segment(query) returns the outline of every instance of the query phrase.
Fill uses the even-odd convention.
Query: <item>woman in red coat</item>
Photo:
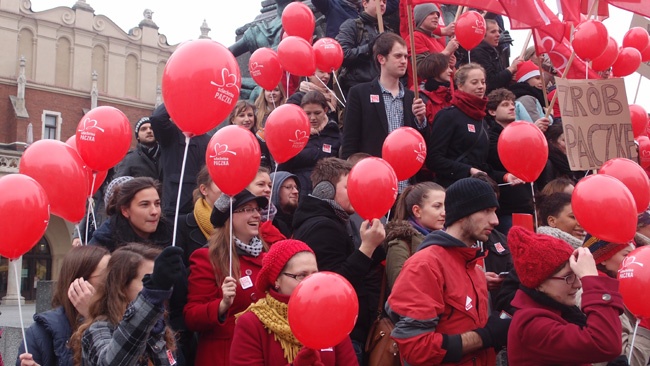
[[[622,348],[620,315],[624,308],[622,298],[618,290],[618,281],[613,278],[599,276],[594,259],[588,248],[574,249],[562,240],[545,235],[540,235],[519,227],[513,227],[508,234],[508,242],[514,261],[514,267],[522,283],[511,303],[516,310],[508,333],[508,364],[521,366],[536,365],[584,365],[615,360],[620,354]],[[576,295],[582,286],[582,311],[576,305]]]
[[[349,337],[337,345],[326,349],[316,350],[302,346],[292,333],[288,321],[288,303],[290,295],[296,287],[305,277],[318,271],[316,258],[312,250],[304,242],[289,239],[275,242],[265,257],[256,282],[257,292],[266,296],[247,309],[237,320],[230,355],[230,365],[235,366],[254,365],[277,366],[282,365],[305,366],[319,365],[326,366],[357,366],[358,362]]]
[[[254,284],[262,265],[262,259],[268,248],[258,236],[261,217],[260,210],[268,205],[268,198],[255,196],[246,189],[233,197],[232,225],[233,229],[233,245],[229,251],[230,235],[230,198],[224,194],[216,201],[210,220],[216,229],[208,242],[208,247],[198,249],[190,256],[190,274],[188,282],[188,292],[187,303],[184,308],[184,317],[188,329],[200,333],[195,365],[229,365],[229,355],[235,322],[234,315],[245,310],[250,304],[259,299]],[[230,272],[230,250],[232,250],[232,276]]]

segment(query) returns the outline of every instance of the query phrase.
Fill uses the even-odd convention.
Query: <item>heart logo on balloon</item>
[[[484,22],[482,20],[478,19],[477,19],[475,23],[477,24],[473,27],[476,34],[484,34],[485,32],[486,27]]]
[[[102,132],[105,132],[105,130],[97,125],[97,120],[93,119],[85,118],[82,123],[82,124],[81,128],[77,131],[82,132],[88,132],[94,129],[96,129]]]
[[[262,70],[259,70],[264,68],[264,65],[261,65],[257,62],[253,62],[249,64],[249,71],[252,77],[253,76],[260,76],[262,72]]]
[[[210,158],[215,158],[223,155],[227,153],[231,154],[235,156],[237,155],[236,152],[228,150],[228,145],[226,144],[215,143],[214,148],[214,155],[210,155]]]
[[[419,150],[414,150],[414,151],[417,155],[416,160],[421,163],[425,163],[424,162],[426,158],[426,145],[423,143],[421,142],[418,144]]]
[[[633,264],[637,265],[641,267],[644,267],[644,264],[636,261],[636,257],[634,256],[626,256],[621,265],[621,268],[624,269],[632,265]]]
[[[309,137],[306,131],[302,130],[296,130],[295,133],[295,139],[290,139],[289,141],[293,143],[293,148],[296,149],[301,149],[306,145],[308,137]]]
[[[237,75],[230,72],[227,68],[223,68],[222,71],[222,81],[221,83],[217,83],[213,81],[210,83],[220,88],[223,87],[235,87],[239,92],[239,88],[237,85]],[[215,97],[216,99],[216,94]]]

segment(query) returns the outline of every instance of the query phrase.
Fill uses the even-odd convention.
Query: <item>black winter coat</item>
[[[25,332],[26,341],[35,362],[40,365],[55,366],[67,366],[73,364],[73,353],[71,349],[67,347],[67,343],[72,334],[72,330],[62,306],[57,308],[44,312],[33,315],[34,322]],[[25,353],[24,344],[22,341],[19,346],[18,355]],[[16,361],[16,366],[20,366],[20,361],[18,357]]]
[[[118,248],[132,242],[147,244],[162,248],[170,246],[172,242],[172,234],[173,226],[168,223],[164,218],[160,220],[156,231],[150,235],[149,239],[144,239],[138,236],[124,217],[119,213],[112,216],[106,221],[93,233],[93,238],[89,241],[89,245],[99,245],[103,246],[112,252]]]
[[[146,155],[143,149],[147,149],[147,147],[139,143],[136,148],[129,151],[123,160],[117,165],[116,170],[115,177],[127,176],[138,177],[150,177],[157,180],[160,180],[160,172],[156,161],[153,160]]]
[[[506,88],[510,85],[513,76],[511,72],[502,65],[500,58],[499,51],[484,41],[482,41],[478,46],[471,50],[470,56],[472,62],[480,64],[486,70],[486,95],[493,90],[499,88]]]
[[[193,212],[185,215],[179,216],[176,239],[176,245],[184,249],[183,259],[185,266],[189,268],[189,258],[194,251],[206,245],[207,243],[207,239],[199,227]]]
[[[294,215],[294,239],[300,240],[308,244],[315,253],[319,271],[330,271],[340,274],[350,282],[358,295],[359,303],[359,316],[356,324],[350,336],[354,341],[365,342],[370,326],[376,315],[381,281],[381,271],[376,271],[378,265],[385,257],[385,252],[381,246],[376,249],[371,259],[355,248],[351,234],[350,226],[339,218],[332,207],[325,201],[312,196],[306,196],[300,203]]]
[[[324,158],[331,157],[338,157],[339,150],[341,146],[341,134],[337,124],[330,120],[320,133],[310,135],[307,144],[300,153],[286,162],[279,164],[278,170],[288,172],[297,176],[300,184],[300,196],[305,196],[311,193],[312,189],[312,183],[310,177],[313,169],[318,161]]]
[[[493,230],[484,244],[484,249],[488,254],[485,260],[485,267],[487,272],[493,272],[497,274],[504,272],[510,272],[513,268],[513,262],[511,253],[507,244],[507,237],[497,230]],[[490,294],[491,309],[496,309],[496,301],[499,290],[491,290]]]

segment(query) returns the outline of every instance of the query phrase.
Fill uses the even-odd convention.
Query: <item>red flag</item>
[[[569,41],[565,37],[559,42],[542,28],[533,29],[534,41],[536,49],[536,53],[539,55],[547,53],[554,67],[561,75],[566,73],[566,78],[571,79],[585,79],[585,62],[576,56],[567,72],[566,67],[572,53],[572,49]],[[601,77],[594,71],[589,68],[589,79],[598,79]]]
[[[606,2],[614,6],[646,17],[650,17],[650,0],[607,0]]]
[[[492,13],[503,15],[507,15],[505,11],[502,6],[498,0],[484,0],[479,2],[475,0],[446,0],[442,3],[454,5],[464,6],[481,10],[485,10]],[[414,6],[420,4],[427,3],[431,3],[431,0],[400,0],[402,1],[406,1]]]
[[[576,24],[581,21],[581,0],[559,0],[559,10],[563,17],[563,21],[568,22],[572,22]]]
[[[562,23],[553,12],[545,5],[543,1],[535,0],[498,0],[501,4],[506,12],[511,24],[511,29],[527,29],[549,25],[552,23]]]

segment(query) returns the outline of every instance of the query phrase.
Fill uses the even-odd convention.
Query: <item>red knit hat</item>
[[[533,77],[540,75],[539,67],[531,61],[529,60],[520,64],[517,69],[515,76],[516,82],[524,82]]]
[[[546,235],[536,234],[529,230],[517,226],[513,226],[508,233],[508,243],[514,262],[514,266],[521,283],[528,288],[535,289],[543,282],[555,273],[562,264],[568,261],[573,252],[573,248],[565,241]]]
[[[312,249],[302,241],[291,239],[276,241],[271,247],[269,251],[264,257],[262,263],[262,267],[256,279],[256,288],[261,293],[268,291],[273,285],[274,281],[279,277],[280,273],[290,259],[296,254],[302,252],[307,252],[314,253]]]

